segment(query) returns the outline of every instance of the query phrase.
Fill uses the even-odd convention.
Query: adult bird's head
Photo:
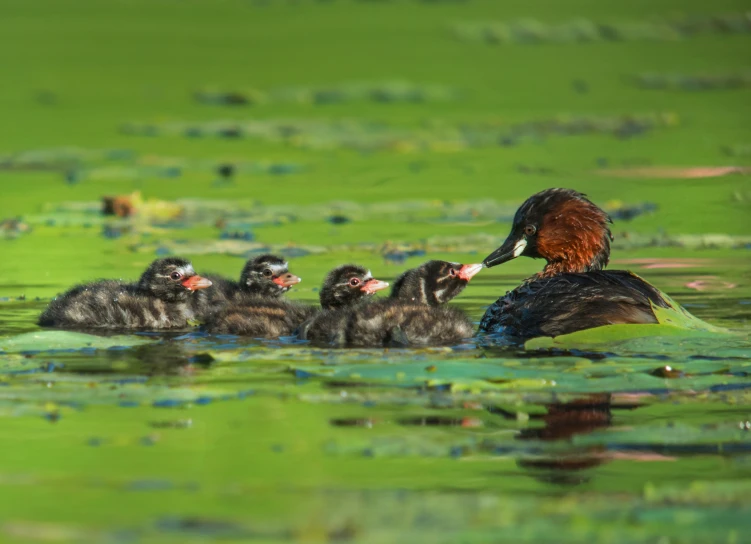
[[[538,193],[526,200],[516,212],[510,234],[501,246],[485,258],[483,264],[489,268],[522,256],[545,259],[547,263],[540,276],[549,277],[562,273],[601,270],[609,262],[610,244],[613,238],[609,226],[612,222],[607,213],[587,199],[585,195],[570,189],[552,188]]]

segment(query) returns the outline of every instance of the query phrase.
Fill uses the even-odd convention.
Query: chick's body
[[[471,277],[479,271],[481,265],[464,265],[442,261],[430,261],[417,268],[407,271],[396,280],[390,298],[366,304],[354,304],[326,311],[302,327],[301,337],[322,345],[362,347],[452,345],[472,336],[473,326],[468,317],[458,309],[442,306],[462,291]]]
[[[155,260],[136,284],[113,280],[103,280],[76,286],[54,299],[39,317],[39,324],[46,327],[108,329],[167,329],[188,327],[195,316],[191,299],[197,291],[212,286],[210,281],[195,274],[189,261],[177,258]]]

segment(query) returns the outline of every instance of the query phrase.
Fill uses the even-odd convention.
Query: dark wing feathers
[[[640,324],[657,322],[651,306],[670,307],[658,290],[634,274],[626,271],[594,271],[581,274],[563,274],[550,278],[537,279],[527,282],[499,299],[488,308],[480,324],[480,331],[510,338],[525,339],[540,336],[557,336],[609,324]]]

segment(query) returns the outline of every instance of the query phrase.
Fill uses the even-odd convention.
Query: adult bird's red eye
[[[170,277],[171,279],[176,281],[181,279],[182,278],[182,274],[179,272],[175,271],[170,274]]]
[[[536,232],[536,227],[533,225],[527,225],[524,230],[525,234],[529,236],[531,236],[535,234]]]
[[[352,278],[349,282],[349,284],[353,287],[355,287],[359,285],[360,284],[360,280],[357,278]]]

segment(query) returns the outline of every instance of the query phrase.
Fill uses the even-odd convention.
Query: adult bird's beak
[[[186,288],[191,291],[195,291],[207,288],[212,286],[212,283],[209,279],[196,275],[189,277],[182,282],[182,285]]]
[[[301,282],[301,278],[290,273],[287,273],[280,276],[273,278],[273,282],[283,288],[288,288]]]
[[[492,267],[512,260],[522,255],[527,246],[527,240],[523,237],[519,239],[509,236],[501,246],[493,252],[483,261],[483,265],[487,267]]]
[[[385,289],[389,287],[389,283],[372,278],[363,283],[360,290],[367,294],[372,294],[378,291]]]
[[[460,279],[467,281],[467,282],[471,280],[474,275],[481,271],[484,266],[483,264],[471,264],[467,265],[464,265],[458,270],[457,275]]]

